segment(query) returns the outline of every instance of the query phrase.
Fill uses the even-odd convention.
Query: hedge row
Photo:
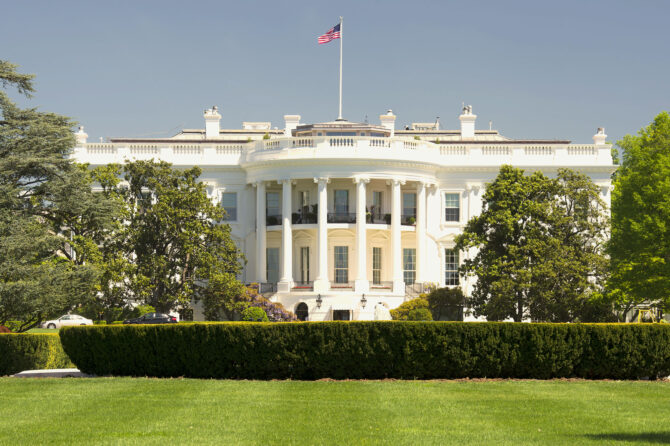
[[[14,374],[24,370],[65,368],[74,366],[64,351],[59,338],[57,334],[21,334],[0,334],[0,376]]]
[[[64,349],[80,370],[99,375],[252,379],[378,379],[382,378],[427,379],[476,377],[535,378],[579,377],[593,379],[634,379],[644,377],[656,378],[670,375],[670,325],[464,323],[446,322],[325,322],[318,323],[208,323],[130,326],[65,327],[59,331]]]

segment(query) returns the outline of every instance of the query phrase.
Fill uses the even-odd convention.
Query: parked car
[[[58,319],[45,321],[42,325],[43,328],[54,329],[58,328],[59,329],[64,326],[85,325],[93,325],[93,321],[82,316],[73,314],[71,314],[62,316]]]
[[[177,323],[176,317],[161,313],[147,313],[135,319],[126,320],[122,323],[127,324],[154,324],[173,323]]]

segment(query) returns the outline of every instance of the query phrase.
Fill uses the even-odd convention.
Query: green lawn
[[[231,381],[168,379],[101,378],[93,379],[30,379],[0,378],[0,444],[358,444],[538,444],[586,445],[591,444],[662,444],[670,442],[670,383],[656,382],[508,381],[489,382],[355,381],[336,382],[260,381]]]

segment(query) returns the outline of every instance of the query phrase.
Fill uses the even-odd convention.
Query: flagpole
[[[342,115],[342,55],[343,27],[343,18],[344,17],[340,16],[340,56],[339,79],[339,112],[337,120],[343,120]]]

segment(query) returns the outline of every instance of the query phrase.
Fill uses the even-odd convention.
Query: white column
[[[319,293],[328,291],[330,287],[328,276],[328,260],[327,225],[327,188],[328,178],[315,178],[314,180],[318,185],[318,249],[317,275],[314,284],[314,292]]]
[[[423,182],[417,182],[417,206],[416,229],[416,281],[422,284],[425,280],[425,273],[424,275],[425,261],[426,235],[426,184]]]
[[[356,236],[357,258],[357,273],[354,286],[355,291],[363,293],[369,291],[369,282],[367,278],[367,270],[366,255],[367,251],[366,236],[367,227],[366,216],[366,185],[370,180],[367,178],[355,178],[354,181],[357,185],[357,190],[356,195],[357,199],[356,214]]]
[[[392,258],[392,266],[393,292],[397,294],[404,294],[405,290],[405,286],[403,278],[402,261],[401,232],[401,185],[405,182],[394,178],[392,181],[392,201],[391,236]]]
[[[266,195],[265,184],[263,181],[259,181],[256,185],[257,186],[256,207],[256,279],[259,284],[267,282],[266,257]]]
[[[292,180],[282,180],[281,182],[283,187],[282,192],[282,264],[281,277],[277,288],[278,292],[290,292],[293,282],[292,263],[293,259],[292,248],[292,203]]]

